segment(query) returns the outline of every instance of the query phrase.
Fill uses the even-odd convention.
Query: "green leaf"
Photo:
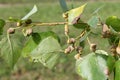
[[[28,57],[30,53],[33,49],[37,47],[37,46],[41,40],[41,38],[39,34],[37,33],[33,33],[32,36],[30,36],[24,47],[22,51],[22,56],[24,57]],[[34,37],[36,40],[34,42]],[[37,40],[37,44],[36,42]],[[34,36],[33,37],[33,35],[34,35]]]
[[[59,0],[60,5],[63,10],[63,12],[66,12],[68,10],[67,5],[65,0]]]
[[[113,70],[114,62],[115,59],[111,56],[113,58],[108,57],[111,55],[106,54],[108,53],[102,50],[98,50],[94,53],[91,53],[86,56],[81,59],[83,60],[80,59],[76,61],[76,70],[78,74],[82,76],[85,80],[107,80],[107,79],[108,74],[107,76],[105,72],[106,70],[110,71],[108,70]]]
[[[20,20],[25,20],[29,18],[29,17],[37,12],[37,7],[38,6],[34,5],[33,9],[25,16]]]
[[[113,71],[115,63],[115,58],[112,56],[108,56],[107,61],[107,63],[110,73]]]
[[[77,23],[77,22],[80,18],[80,17],[83,12],[84,8],[86,5],[86,4],[83,5],[77,8],[75,8],[65,13],[68,13],[68,21],[69,25],[71,25],[75,23]]]
[[[6,36],[3,38],[2,39],[0,42],[0,46],[2,46],[1,49],[1,54],[4,58],[10,67],[13,68],[16,63],[21,55],[21,53],[24,41],[24,36],[17,34],[13,34],[15,35],[7,36]]]
[[[82,76],[85,80],[106,80],[107,78],[105,74],[103,72],[99,66],[99,64],[97,60],[97,58],[95,54],[96,53],[93,53],[89,54],[86,56],[81,60],[77,60],[76,65],[76,70],[78,74]]]
[[[109,27],[109,28],[111,32],[111,33],[116,34],[118,33],[110,26]]]
[[[115,62],[115,58],[114,57],[110,55],[106,52],[102,50],[98,50],[94,53],[96,53],[98,57],[97,56],[98,62],[99,63],[101,68],[105,70],[107,67],[109,71],[109,73],[111,73],[114,67]],[[101,64],[102,64],[102,65],[101,66]]]
[[[55,32],[49,31],[48,32],[34,33],[33,32],[32,36],[30,36],[24,47],[22,51],[22,56],[25,57],[29,57],[30,53],[34,50],[43,39],[48,37],[51,36],[58,40],[59,41],[60,41],[59,36],[58,38],[57,34],[53,33]]]
[[[79,43],[79,46],[83,48],[85,47],[85,41],[83,41]]]
[[[5,21],[1,19],[0,20],[0,34],[1,36],[3,32],[3,28],[5,24]]]
[[[108,39],[109,44],[112,45],[118,45],[119,41],[119,37],[116,35],[112,34]]]
[[[111,16],[106,19],[106,23],[107,25],[112,27],[115,31],[119,32],[120,30],[120,19],[116,16]]]
[[[56,39],[52,37],[47,37],[49,38],[46,38],[43,40],[41,42],[31,53],[30,55],[33,61],[38,62],[40,61],[43,65],[51,69],[54,67],[59,60],[59,58],[61,55],[60,50],[61,52],[61,47],[59,43]]]
[[[94,16],[87,22],[90,27],[96,28],[99,21],[98,17],[96,16]]]
[[[116,60],[115,67],[115,80],[120,80],[120,60],[118,60],[117,62]]]

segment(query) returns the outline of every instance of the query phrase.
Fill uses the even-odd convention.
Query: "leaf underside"
[[[15,35],[9,36],[9,39],[5,36],[0,42],[1,54],[4,58],[10,67],[13,68],[16,63],[21,55],[21,53],[24,41],[24,37],[23,36],[18,34],[13,34]]]
[[[49,38],[46,38],[40,42],[40,44],[32,51],[30,55],[33,61],[38,62],[40,62],[45,66],[51,69],[55,66],[58,61],[60,56],[61,56],[60,52],[61,48],[58,42],[55,38],[51,37],[47,37]]]

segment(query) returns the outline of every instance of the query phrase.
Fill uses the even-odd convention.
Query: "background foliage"
[[[76,74],[74,70],[74,66],[75,59],[67,58],[73,56],[71,55],[70,55],[65,59],[63,59],[56,70],[51,71],[45,68],[38,63],[33,64],[28,62],[26,61],[28,60],[23,61],[25,60],[19,59],[22,61],[19,61],[18,66],[14,72],[13,70],[13,74],[9,74],[9,72],[7,72],[7,66],[3,66],[3,64],[5,64],[2,58],[0,58],[0,78],[2,80],[8,80],[8,78],[12,80],[13,80],[16,78],[18,80],[27,79],[31,80],[35,79],[37,80],[39,77],[39,79],[48,80],[57,80],[55,79],[63,80],[63,78],[66,80],[73,80],[77,79],[78,80],[79,78]],[[55,1],[54,6],[50,1],[46,3],[40,3],[43,1],[41,0],[41,2],[37,4],[39,11],[36,15],[32,16],[32,19],[38,21],[52,22],[53,21],[63,21],[62,17],[60,16],[62,12],[62,11],[57,1],[56,3]],[[114,15],[118,16],[119,18],[119,8],[120,2],[89,2],[88,0],[88,4],[84,12],[84,14],[82,18],[85,20],[89,19],[91,16],[93,11],[100,6],[104,5],[104,7],[99,11],[100,15],[102,15],[102,19],[104,20],[109,16]],[[24,4],[16,3],[17,0],[14,0],[16,1],[10,2],[6,1],[6,3],[12,3],[14,2],[14,5],[8,4],[1,4],[0,11],[1,18],[8,19],[8,17],[13,16],[11,17],[21,18],[31,9],[34,4],[30,3],[29,3],[26,1],[28,3]],[[64,33],[61,26],[56,27],[48,28],[47,27],[41,30],[41,28],[37,29],[43,31],[49,30],[53,30],[55,33],[62,34],[58,36],[60,36],[64,38],[63,33]],[[98,41],[99,38],[96,38],[96,42],[98,42],[98,44],[103,46],[105,46],[101,48],[104,49],[108,46],[107,45]],[[85,2],[74,2],[74,7],[78,7],[80,5],[84,3]],[[79,34],[75,32],[77,31],[71,31],[71,34],[69,35],[73,36],[77,34]],[[72,2],[68,2],[69,6],[71,6]],[[63,43],[64,45],[65,40],[64,42],[63,38],[61,43]],[[96,37],[94,36],[92,36],[91,39]],[[33,75],[32,77],[31,79],[31,75]],[[15,15],[12,14],[15,13]],[[71,73],[69,72],[70,70],[71,72]],[[12,26],[14,25],[9,25]],[[47,9],[47,13],[46,11]],[[8,27],[7,25],[6,27]],[[114,11],[115,10],[117,11]],[[108,14],[109,12],[109,15]],[[53,18],[54,17],[56,18]],[[60,29],[62,30],[59,30]]]

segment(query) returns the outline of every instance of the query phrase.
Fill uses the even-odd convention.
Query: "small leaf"
[[[30,55],[33,61],[38,62],[39,61],[45,66],[51,69],[54,67],[59,60],[59,57],[62,55],[60,53],[61,47],[57,40],[56,39],[52,37],[47,37],[49,38],[46,38],[43,40],[41,42],[31,53]]]
[[[116,60],[115,67],[115,80],[120,80],[120,60],[118,60],[117,62]]]
[[[1,19],[0,20],[0,34],[1,36],[3,32],[3,28],[5,24],[5,21]]]
[[[120,19],[116,16],[111,16],[106,19],[106,23],[107,25],[112,27],[115,31],[119,32],[120,30]]]
[[[16,34],[9,36],[9,38],[6,37],[6,36],[3,38],[2,39],[0,42],[0,46],[2,46],[1,49],[1,54],[4,58],[10,67],[13,68],[16,63],[21,55],[22,48],[24,43],[24,37],[23,36],[18,34]]]
[[[24,47],[22,51],[22,56],[27,57],[29,57],[30,53],[34,50],[43,39],[48,37],[51,36],[52,36],[59,41],[60,41],[59,37],[53,32],[52,31],[48,31],[48,32],[34,33],[33,32],[32,36],[30,36]]]
[[[94,16],[87,22],[90,27],[96,28],[99,21],[98,17],[96,16]]]
[[[102,50],[98,50],[94,53],[91,53],[84,57],[83,57],[82,61],[81,59],[77,60],[76,65],[76,69],[77,73],[83,77],[84,79],[89,80],[107,80],[107,78],[110,73],[113,69],[115,61],[115,60],[112,56],[108,55],[108,53]]]
[[[84,8],[86,5],[85,3],[83,6],[82,4],[82,6],[71,10],[67,12],[68,14],[68,21],[69,25],[71,25],[77,22],[78,20],[79,22],[80,17],[83,12]]]
[[[37,7],[38,6],[34,5],[33,9],[25,16],[20,20],[25,20],[29,18],[29,17],[37,12]]]
[[[63,12],[66,12],[68,10],[67,5],[65,0],[59,0],[60,5],[63,10]]]

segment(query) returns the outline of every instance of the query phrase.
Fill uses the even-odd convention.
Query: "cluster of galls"
[[[74,43],[75,45],[76,40],[74,38],[70,38],[69,40],[68,38],[67,44],[72,44],[66,48],[64,52],[65,54],[69,54],[70,53],[74,50],[75,50]]]
[[[74,45],[76,41],[74,38],[69,38],[71,39],[68,39],[67,43],[70,44],[65,50],[64,52],[65,54],[69,54],[74,51],[78,52],[77,53],[74,57],[76,60],[81,59],[82,59],[81,56],[83,49],[84,48],[80,46],[76,46]],[[91,44],[90,45],[90,50],[93,52],[97,51],[96,50],[97,45],[93,43]]]
[[[81,56],[83,49],[81,46],[80,46],[76,47],[77,54],[73,57],[77,60],[80,59],[82,59]]]
[[[109,44],[112,45],[110,50],[113,54],[113,56],[118,55],[116,54],[120,55],[120,45],[119,38],[117,37],[118,36],[113,33],[111,33],[109,27],[105,24],[103,24],[102,37],[104,38],[108,38]],[[114,30],[114,27],[113,28]]]
[[[111,46],[110,50],[113,54],[112,53],[113,56],[120,55],[120,48],[119,44],[117,45],[112,45],[112,48]]]
[[[70,44],[65,50],[64,52],[65,54],[69,54],[74,51],[77,51],[77,54],[73,57],[77,60],[81,58],[81,53],[83,49],[83,48],[79,46],[77,47],[74,45],[76,41],[74,38],[69,38],[71,39],[68,39],[67,43]]]
[[[116,51],[117,45],[112,45],[110,49],[110,52],[114,53],[112,55],[114,56],[118,53]]]
[[[25,26],[27,26],[32,23],[32,20],[30,19],[28,19],[24,21],[18,21],[16,25],[18,26],[16,27],[21,27],[19,26],[23,27],[22,26],[27,28],[25,30],[25,36],[30,36],[33,32],[32,28],[28,28]],[[16,28],[9,28],[7,31],[8,34],[14,34],[15,33],[15,29],[18,29]]]

